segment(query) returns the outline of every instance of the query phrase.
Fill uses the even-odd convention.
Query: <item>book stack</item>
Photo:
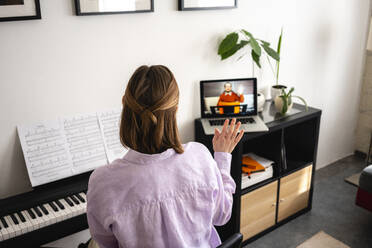
[[[274,162],[265,158],[259,156],[253,153],[249,153],[244,155],[243,154],[242,163],[242,177],[241,188],[243,189],[263,181],[272,177],[273,177],[273,170],[272,166]]]

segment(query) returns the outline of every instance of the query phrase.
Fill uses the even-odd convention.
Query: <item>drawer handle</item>
[[[280,199],[279,201],[280,203],[285,201],[283,200],[285,199]]]
[[[272,203],[271,207],[275,207],[276,205],[276,203]]]

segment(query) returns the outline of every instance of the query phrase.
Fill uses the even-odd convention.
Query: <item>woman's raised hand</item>
[[[213,145],[213,148],[215,152],[224,152],[231,153],[239,142],[242,137],[243,137],[245,131],[241,130],[238,134],[238,131],[241,125],[239,121],[236,125],[236,118],[233,118],[230,124],[228,119],[225,120],[221,133],[216,127],[215,132],[215,134],[212,141]]]

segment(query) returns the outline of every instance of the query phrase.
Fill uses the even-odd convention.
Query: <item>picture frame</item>
[[[154,12],[154,0],[131,0],[127,1],[109,0],[75,0],[75,7],[77,16],[98,15],[124,14],[137,13]]]
[[[184,11],[205,10],[213,10],[226,9],[230,9],[237,8],[238,6],[237,1],[239,0],[177,0],[179,1],[178,6],[178,10],[180,11]]]
[[[30,20],[37,19],[41,19],[41,15],[40,4],[39,0],[0,0],[0,22],[13,21]]]

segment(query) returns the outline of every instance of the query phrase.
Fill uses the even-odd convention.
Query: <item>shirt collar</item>
[[[170,148],[165,151],[161,153],[153,154],[149,154],[141,153],[131,149],[124,155],[123,159],[128,161],[132,163],[139,164],[148,164],[157,161],[163,160],[168,158],[175,154],[175,150],[171,148]]]

